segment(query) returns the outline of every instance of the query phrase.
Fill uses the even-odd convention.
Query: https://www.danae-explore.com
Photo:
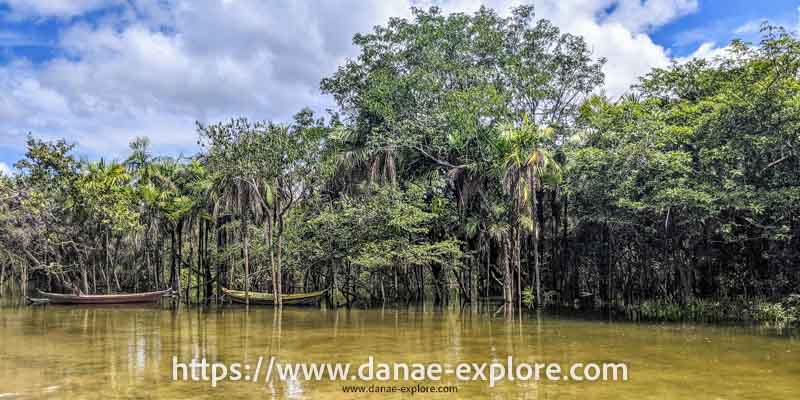
[[[628,364],[604,362],[573,363],[565,367],[557,363],[518,362],[510,355],[506,359],[480,363],[465,362],[454,364],[433,362],[427,363],[388,362],[378,361],[370,355],[364,363],[308,363],[280,362],[274,356],[258,358],[254,364],[243,362],[211,362],[204,358],[198,358],[182,361],[176,356],[172,356],[172,379],[176,381],[207,382],[213,387],[225,381],[241,381],[257,383],[268,383],[275,379],[285,382],[301,380],[306,381],[379,382],[437,382],[451,377],[460,382],[486,382],[490,388],[504,381],[584,381],[588,382],[605,381],[628,381]]]

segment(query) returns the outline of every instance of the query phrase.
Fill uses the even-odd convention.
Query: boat
[[[285,294],[281,295],[282,304],[287,305],[304,305],[315,304],[326,293],[328,289],[314,292],[291,294]],[[274,297],[272,293],[255,292],[251,291],[249,294],[249,304],[254,305],[274,305]],[[247,303],[245,291],[234,290],[222,288],[223,293],[234,302],[243,304]]]
[[[32,305],[45,305],[50,303],[50,300],[45,298],[36,298],[26,297],[26,300]]]
[[[161,297],[169,294],[172,290],[169,289],[160,291],[125,294],[112,294],[106,295],[66,294],[50,293],[37,290],[39,295],[38,301],[45,299],[51,304],[112,304],[135,303],[147,303],[160,301]]]

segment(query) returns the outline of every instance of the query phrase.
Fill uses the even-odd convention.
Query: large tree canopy
[[[474,15],[459,14],[443,15],[436,7],[428,11],[413,9],[414,20],[393,19],[385,26],[376,27],[373,33],[356,35],[353,42],[362,49],[359,57],[342,65],[333,76],[322,80],[322,90],[334,96],[362,144],[375,149],[387,148],[412,158],[425,157],[427,162],[447,167],[493,162],[491,150],[498,134],[498,126],[503,123],[520,123],[526,115],[534,122],[542,126],[565,127],[570,126],[580,101],[603,82],[602,66],[605,60],[593,60],[589,48],[581,37],[561,33],[548,20],[535,20],[532,6],[514,9],[511,17],[503,18],[490,9],[482,8]]]

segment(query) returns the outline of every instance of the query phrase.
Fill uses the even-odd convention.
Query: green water
[[[266,398],[319,399],[380,398],[611,399],[796,399],[800,393],[800,338],[771,330],[737,327],[635,324],[530,315],[514,322],[475,310],[445,309],[322,310],[311,308],[285,308],[279,315],[271,308],[228,307],[206,311],[193,309],[174,311],[157,307],[87,307],[51,306],[0,308],[0,399],[150,398]],[[483,363],[513,355],[515,360],[554,362],[566,365],[576,362],[627,362],[630,376],[627,382],[505,381],[490,389],[488,382],[460,382],[448,375],[434,385],[457,385],[458,394],[343,394],[342,387],[354,383],[272,379],[268,382],[226,381],[213,388],[208,382],[172,381],[172,356],[187,361],[193,357],[204,357],[211,361],[256,363],[259,356],[274,357],[280,362],[365,362],[368,355],[385,362]],[[412,382],[389,382],[381,385],[414,386]]]

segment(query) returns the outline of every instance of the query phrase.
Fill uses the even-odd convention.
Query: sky
[[[533,2],[537,17],[549,19],[563,31],[584,36],[597,57],[607,57],[605,94],[618,97],[651,68],[668,66],[671,62],[718,55],[734,37],[757,43],[762,20],[796,31],[800,1],[704,0],[385,0],[381,1],[343,0],[294,1],[230,0],[0,0],[0,173],[13,173],[13,164],[24,155],[27,133],[49,140],[64,138],[77,146],[76,155],[91,158],[124,159],[130,141],[137,136],[149,136],[157,154],[190,154],[197,150],[196,121],[210,123],[240,116],[284,122],[304,106],[320,112],[336,106],[331,98],[320,93],[319,80],[333,73],[344,61],[359,54],[352,44],[353,33],[369,31],[393,17],[409,17],[411,6],[425,8],[435,5],[447,12],[474,12],[483,4],[507,15],[512,6]]]

